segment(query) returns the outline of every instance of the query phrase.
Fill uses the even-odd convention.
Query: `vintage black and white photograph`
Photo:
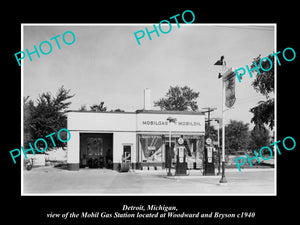
[[[282,56],[283,49],[276,49],[276,23],[192,23],[190,12],[186,12],[185,21],[178,17],[178,24],[173,20],[156,23],[116,24],[110,23],[88,24],[50,24],[23,23],[21,27],[22,39],[22,51],[16,57],[16,66],[21,65],[22,103],[21,111],[23,150],[19,157],[16,152],[10,153],[21,158],[21,192],[22,196],[33,195],[70,195],[131,196],[139,195],[184,196],[194,195],[203,196],[246,196],[251,195],[276,196],[277,174],[276,158],[278,154],[276,147],[276,70],[278,66],[277,55],[282,65],[290,63],[294,52],[288,48]],[[286,148],[293,148],[293,140],[285,139]]]

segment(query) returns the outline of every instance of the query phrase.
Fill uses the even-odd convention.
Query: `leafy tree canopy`
[[[174,87],[170,86],[170,87],[164,98],[159,99],[159,100],[154,102],[154,106],[159,106],[161,110],[180,111],[196,111],[198,110],[198,106],[196,100],[199,96],[200,93],[198,92],[193,91],[192,89],[187,86],[182,87],[176,86]]]
[[[261,148],[265,146],[269,146],[269,131],[263,126],[255,126],[251,132],[250,133],[250,139],[249,148],[253,150],[257,150],[257,151]]]
[[[100,112],[98,111],[103,112],[107,111],[107,107],[105,105],[104,107],[104,102],[100,102],[100,104],[99,105],[95,104],[91,106],[90,107],[91,111],[93,111]]]
[[[225,131],[225,137],[226,139],[225,144],[226,148],[231,150],[236,151],[247,150],[250,139],[249,138],[249,125],[247,122],[246,124],[241,121],[230,120],[230,123],[226,126]]]
[[[272,68],[268,71],[263,71],[260,67],[260,60],[261,62],[261,66],[266,70],[271,67],[269,60],[265,60],[261,61],[261,57],[260,55],[254,59],[250,67],[254,69],[256,63],[260,70],[260,74],[256,73],[255,78],[252,84],[255,90],[265,96],[268,99],[265,101],[260,101],[257,106],[250,109],[253,114],[253,118],[250,120],[257,126],[262,127],[267,124],[271,130],[274,126],[274,98],[270,98],[270,93],[274,93],[274,56],[270,55],[266,56],[271,60],[272,64]]]
[[[24,145],[28,147],[29,142],[33,145],[36,139],[41,138],[45,139],[45,136],[55,132],[56,134],[61,128],[66,128],[67,124],[67,118],[64,111],[68,108],[71,103],[69,99],[75,95],[70,95],[70,89],[66,90],[62,85],[54,97],[50,92],[40,94],[34,105],[34,101],[29,99],[29,97],[24,98]],[[57,137],[57,134],[52,136],[57,147],[64,147],[65,143],[61,142]],[[66,134],[62,132],[61,135],[62,139],[67,139]],[[48,147],[53,147],[52,141],[47,141]],[[42,144],[44,142],[37,142],[38,144]]]
[[[256,70],[256,76],[254,80],[251,85],[253,86],[255,90],[263,95],[267,98],[269,98],[269,94],[273,92],[274,92],[274,56],[271,56],[271,54],[267,56],[272,62],[272,68],[268,71],[263,71],[260,67],[260,60],[262,59],[261,55],[255,58],[254,59],[250,67],[250,68],[254,68],[255,67],[254,62],[257,64],[260,69],[260,74],[258,74]],[[266,70],[271,67],[269,60],[264,60],[261,62],[261,66]]]

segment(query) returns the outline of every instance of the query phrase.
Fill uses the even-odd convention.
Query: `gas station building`
[[[67,164],[69,170],[78,170],[81,168],[109,168],[117,171],[124,155],[130,163],[132,169],[141,169],[144,167],[158,167],[165,168],[169,157],[167,153],[170,145],[169,138],[171,133],[171,149],[175,148],[177,144],[177,139],[182,135],[192,153],[187,159],[188,165],[192,168],[199,167],[202,163],[204,147],[205,121],[205,116],[203,112],[177,111],[163,111],[145,109],[132,112],[108,112],[76,111],[72,110],[67,112],[67,128],[72,136],[68,142]],[[176,118],[176,122],[169,123],[168,118]]]

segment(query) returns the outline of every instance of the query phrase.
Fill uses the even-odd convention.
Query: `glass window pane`
[[[148,136],[144,135],[140,137],[141,154],[142,162],[162,162],[162,149],[163,141],[161,136]]]

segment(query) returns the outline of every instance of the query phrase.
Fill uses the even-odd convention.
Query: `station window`
[[[158,136],[150,135],[148,136],[144,135],[139,138],[139,139],[141,159],[142,162],[162,162],[163,160],[163,149],[162,151],[163,145],[163,141],[162,136]]]

